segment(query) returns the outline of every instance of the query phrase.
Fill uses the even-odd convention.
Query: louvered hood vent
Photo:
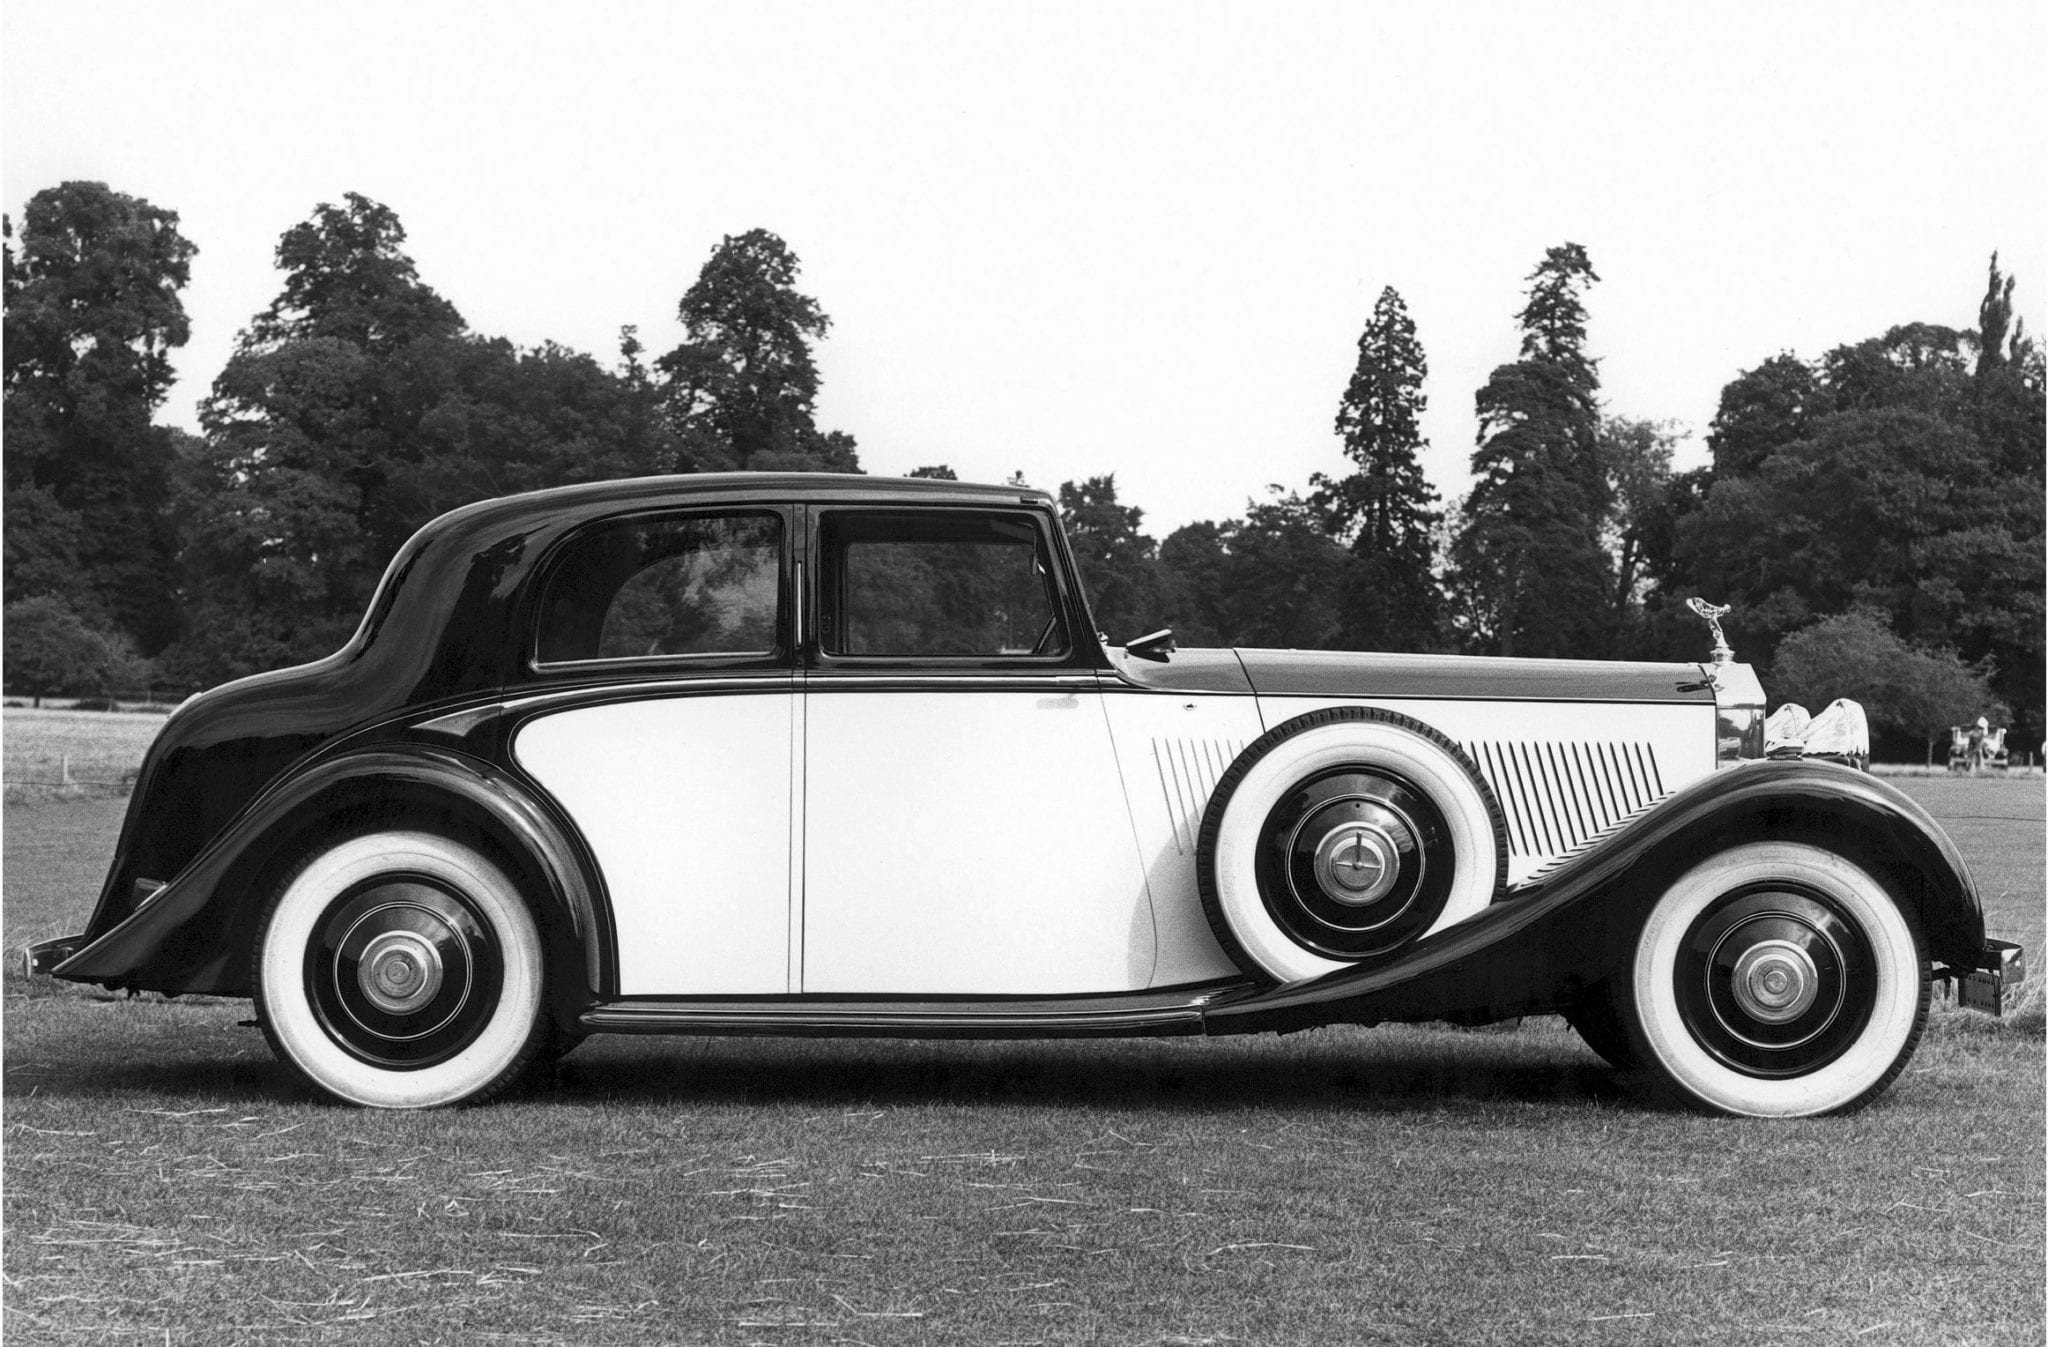
[[[1538,865],[1561,857],[1633,816],[1668,793],[1652,745],[1639,742],[1525,741],[1472,741],[1463,745],[1491,786],[1506,817],[1510,851],[1510,882],[1520,882]]]

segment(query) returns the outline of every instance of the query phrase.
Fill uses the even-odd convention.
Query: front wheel
[[[257,941],[255,977],[258,1018],[274,1051],[319,1089],[342,1102],[384,1108],[421,1108],[479,1101],[509,1088],[531,1066],[549,1034],[542,1008],[542,946],[532,915],[503,871],[476,850],[435,834],[393,831],[357,836],[319,853],[292,876],[272,901]]]
[[[1929,1006],[1930,968],[1912,915],[1879,880],[1841,855],[1804,843],[1762,842],[1722,850],[1687,872],[1658,899],[1636,944],[1621,1010],[1631,1060],[1659,1090],[1695,1107],[1739,1116],[1792,1117],[1852,1111],[1881,1093],[1906,1066],[1924,1028]]]

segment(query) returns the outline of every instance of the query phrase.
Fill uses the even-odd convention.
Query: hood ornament
[[[1707,622],[1714,644],[1711,653],[1712,662],[1717,665],[1730,663],[1733,654],[1720,624],[1720,619],[1731,611],[1731,605],[1714,605],[1697,596],[1687,600],[1686,607]]]

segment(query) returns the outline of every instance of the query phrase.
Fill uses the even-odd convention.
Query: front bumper
[[[1976,967],[1958,979],[1958,1001],[1962,1006],[1998,1016],[2012,1003],[2016,987],[2025,981],[2027,975],[2023,948],[2015,943],[1987,938]]]
[[[53,939],[29,944],[22,948],[23,973],[30,978],[52,974],[56,967],[67,960],[88,942],[86,936],[80,934],[57,937]]]

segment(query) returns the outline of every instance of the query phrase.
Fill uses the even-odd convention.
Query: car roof
[[[729,472],[673,475],[592,482],[551,488],[479,502],[445,514],[429,528],[437,531],[452,524],[516,529],[571,514],[587,519],[618,511],[718,502],[1012,505],[1052,507],[1050,493],[1025,486],[980,484],[923,478],[897,478],[831,473]]]

